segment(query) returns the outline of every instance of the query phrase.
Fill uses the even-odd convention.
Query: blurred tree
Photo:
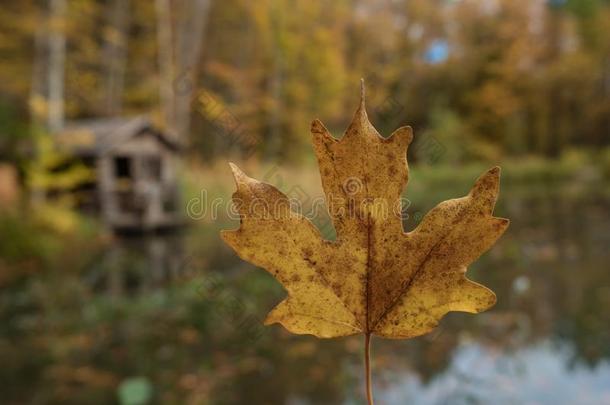
[[[48,129],[52,132],[58,132],[63,128],[64,118],[64,81],[66,50],[66,38],[65,34],[66,16],[67,5],[65,0],[49,0],[49,21],[48,46],[49,50],[48,63]]]
[[[338,135],[349,121],[359,78],[364,77],[368,84],[369,113],[383,134],[388,134],[398,125],[411,124],[418,131],[438,125],[437,111],[444,109],[449,116],[459,117],[467,144],[480,149],[475,157],[486,160],[503,154],[559,157],[567,147],[597,147],[610,145],[610,2],[606,0],[499,0],[492,2],[430,0],[350,0],[311,2],[303,0],[221,1],[204,0],[108,1],[27,0],[5,6],[0,13],[0,53],[4,57],[0,72],[11,80],[0,83],[0,96],[18,112],[31,110],[31,123],[58,126],[63,98],[67,119],[104,115],[158,112],[165,122],[193,146],[193,153],[209,157],[236,152],[276,160],[297,160],[306,155],[308,123],[318,116]],[[211,104],[199,109],[202,99]]]
[[[66,191],[73,191],[79,186],[86,182],[91,181],[94,175],[91,169],[79,162],[75,162],[70,155],[57,150],[56,146],[51,139],[44,133],[40,133],[35,138],[35,145],[36,155],[31,159],[24,163],[25,178],[28,188],[35,197],[35,203],[42,203],[45,198],[52,195],[57,197],[59,202],[66,206],[73,206],[75,196],[71,194],[65,194]]]
[[[105,97],[105,112],[109,115],[120,115],[122,108],[122,101],[124,89],[125,70],[127,54],[127,38],[129,14],[129,0],[114,0],[109,3],[107,13],[107,21],[104,33],[104,41],[105,41],[103,54],[106,65],[106,71],[105,86],[106,92]]]
[[[163,123],[178,136],[181,141],[187,141],[190,129],[191,109],[191,102],[194,90],[193,82],[198,70],[203,39],[204,29],[207,23],[210,0],[194,0],[179,2],[173,2],[169,0],[156,0],[158,44],[158,57],[160,73],[160,95]],[[179,81],[188,82],[188,85],[177,86]]]

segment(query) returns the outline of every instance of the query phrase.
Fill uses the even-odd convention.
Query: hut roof
[[[156,137],[171,150],[177,151],[181,149],[181,145],[177,142],[177,138],[153,123],[149,116],[142,115],[133,117],[121,117],[89,119],[67,122],[63,131],[56,136],[57,143],[62,149],[66,149],[76,154],[97,156],[105,154],[111,151],[116,147],[134,137],[144,133],[149,133]]]

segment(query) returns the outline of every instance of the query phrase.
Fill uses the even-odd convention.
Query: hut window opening
[[[121,156],[119,157],[115,157],[114,160],[115,170],[115,174],[117,178],[131,178],[132,174],[131,159],[128,157]]]

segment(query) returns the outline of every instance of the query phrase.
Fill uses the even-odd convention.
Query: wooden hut
[[[171,227],[181,223],[176,167],[180,149],[175,137],[160,129],[146,115],[132,118],[107,118],[68,122],[62,132],[55,137],[61,150],[66,151],[95,171],[95,181],[83,187],[81,193],[81,204],[85,209],[98,211],[104,222],[115,229],[146,230]]]

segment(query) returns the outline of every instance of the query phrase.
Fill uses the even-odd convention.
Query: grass
[[[607,190],[610,183],[610,152],[603,151],[596,154],[579,151],[568,151],[559,160],[550,160],[532,156],[517,158],[507,158],[497,163],[502,169],[502,191],[513,194],[539,192],[545,193],[560,189],[564,193],[571,190],[575,193],[581,193],[593,188]],[[496,164],[477,162],[463,165],[411,165],[409,184],[403,195],[411,201],[412,206],[427,210],[440,201],[465,195],[478,177]],[[203,204],[207,204],[208,210],[205,215],[196,216],[195,222],[205,226],[208,231],[213,233],[232,224],[237,225],[237,219],[227,215],[227,208],[235,187],[227,160],[206,165],[190,163],[184,178],[185,202],[199,201]],[[274,185],[290,197],[298,199],[305,205],[307,201],[324,195],[322,189],[317,166],[313,163],[300,166],[278,166],[271,163],[251,162],[241,162],[234,160],[248,176]],[[220,202],[220,209],[216,210],[218,215],[213,217],[210,208],[214,201]]]

